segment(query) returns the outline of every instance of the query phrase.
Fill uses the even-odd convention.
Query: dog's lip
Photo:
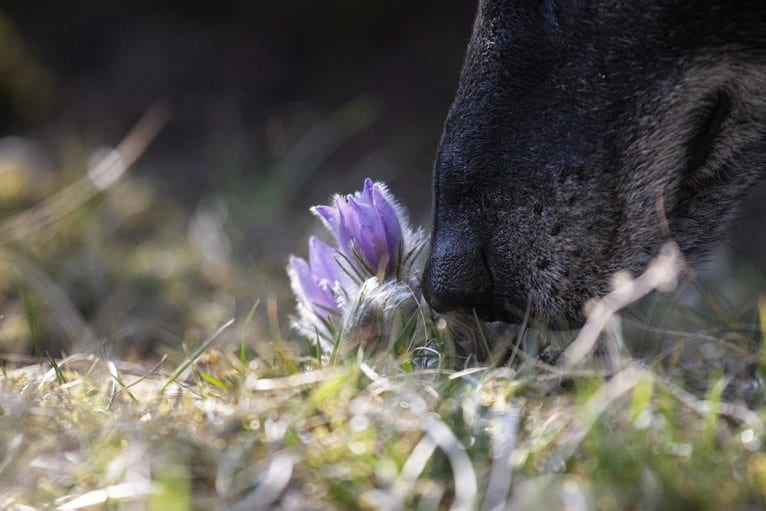
[[[471,304],[468,306],[463,305],[454,307],[434,299],[425,292],[426,300],[433,311],[443,315],[464,315],[477,318],[486,323],[499,322],[506,324],[520,324],[525,316],[527,311],[519,310],[515,310],[508,305],[512,302],[511,297],[502,293],[493,292],[484,299]]]
[[[480,319],[488,323],[493,323],[497,322],[505,324],[512,324],[517,318],[508,311],[507,307],[500,305],[495,301],[478,304],[472,307],[468,312],[475,315]]]

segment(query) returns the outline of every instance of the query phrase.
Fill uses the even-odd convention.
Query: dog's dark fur
[[[526,311],[542,322],[555,326],[581,324],[583,302],[607,292],[611,275],[619,270],[642,271],[669,232],[692,263],[725,233],[741,198],[766,174],[766,5],[760,0],[481,0],[455,99],[447,117],[436,161],[432,249],[423,280],[424,294],[436,310],[475,309],[484,318],[512,321]]]

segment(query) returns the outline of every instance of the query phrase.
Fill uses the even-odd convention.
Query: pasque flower
[[[368,178],[364,183],[362,191],[352,195],[334,197],[334,206],[317,206],[311,209],[324,223],[334,236],[340,250],[347,258],[358,260],[367,272],[376,275],[382,273],[384,279],[395,275],[402,255],[403,229],[402,225],[404,216],[395,202],[391,199],[387,190],[383,184],[374,182]]]
[[[290,256],[288,269],[296,296],[302,301],[304,306],[310,309],[320,318],[328,320],[341,312],[332,289],[342,281],[342,272],[334,258],[333,249],[312,235],[309,241],[309,262],[294,256]]]
[[[314,206],[311,210],[331,233],[337,247],[332,247],[314,237],[309,238],[309,261],[293,256],[289,257],[288,272],[297,302],[298,316],[293,323],[297,329],[308,338],[317,340],[325,348],[330,348],[338,332],[347,334],[361,324],[368,325],[372,313],[380,313],[381,317],[389,318],[405,304],[416,307],[419,300],[419,277],[426,238],[422,230],[412,231],[402,208],[394,200],[384,184],[366,179],[362,190],[352,195],[334,195],[331,205]]]

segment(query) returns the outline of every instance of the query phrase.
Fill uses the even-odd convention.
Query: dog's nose
[[[434,244],[423,274],[423,292],[426,299],[433,309],[439,312],[445,312],[455,310],[476,310],[480,316],[485,317],[491,314],[492,295],[493,287],[491,274],[484,255],[479,244],[473,245],[445,240]]]

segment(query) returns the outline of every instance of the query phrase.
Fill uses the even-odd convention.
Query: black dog
[[[766,3],[760,0],[481,0],[455,99],[447,117],[435,165],[435,192],[432,249],[423,280],[424,294],[436,310],[475,309],[483,318],[513,321],[526,311],[549,326],[581,324],[585,300],[605,294],[612,274],[619,270],[642,271],[667,236],[667,227],[687,258],[694,262],[726,231],[740,200],[766,173]]]

